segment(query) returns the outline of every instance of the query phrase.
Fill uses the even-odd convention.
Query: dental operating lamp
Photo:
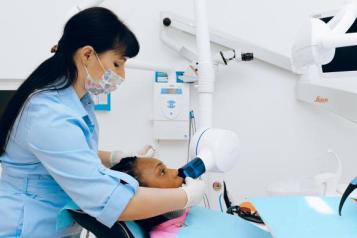
[[[234,167],[239,158],[239,140],[237,135],[233,132],[228,130],[212,128],[208,128],[197,132],[193,137],[190,144],[190,156],[192,160],[179,169],[179,176],[184,178],[187,177],[197,178],[207,171],[212,172],[226,172]]]

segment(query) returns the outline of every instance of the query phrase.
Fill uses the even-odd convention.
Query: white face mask
[[[121,84],[124,80],[124,78],[117,74],[113,71],[110,69],[105,69],[101,62],[99,58],[96,53],[96,56],[100,65],[104,72],[102,76],[99,80],[94,79],[89,73],[89,72],[86,66],[84,66],[87,74],[85,82],[85,89],[91,93],[95,95],[102,94],[108,94],[113,91],[117,89],[117,86]]]

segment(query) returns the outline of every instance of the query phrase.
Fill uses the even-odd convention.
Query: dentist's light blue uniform
[[[120,215],[138,188],[138,182],[129,175],[107,169],[102,164],[97,154],[98,136],[98,127],[94,112],[94,105],[89,93],[80,100],[73,87],[58,91],[44,91],[34,94],[27,102],[21,114],[17,119],[13,128],[5,153],[0,157],[2,168],[2,174],[0,182],[0,237],[28,237],[33,238],[78,237],[81,229],[78,225],[74,223],[64,229],[59,229],[57,217],[61,209],[68,203],[72,201],[84,211],[94,217],[106,226],[111,227]]]

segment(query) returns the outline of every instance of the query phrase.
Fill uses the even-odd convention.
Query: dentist
[[[84,211],[109,228],[117,221],[136,220],[151,217],[199,203],[203,195],[205,186],[202,181],[187,179],[185,187],[170,189],[163,189],[139,187],[137,181],[129,175],[109,169],[102,164],[109,166],[119,161],[122,156],[117,153],[98,151],[98,127],[91,94],[111,93],[122,82],[125,76],[124,64],[127,59],[136,56],[139,51],[139,44],[134,34],[108,9],[97,7],[84,10],[73,16],[65,25],[63,34],[57,46],[52,49],[54,55],[39,65],[21,85],[9,103],[0,121],[0,159],[2,170],[0,185],[0,237],[79,237],[81,229],[76,223],[61,230],[56,226],[58,213],[71,200]]]

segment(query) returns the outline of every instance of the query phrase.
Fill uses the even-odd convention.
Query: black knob
[[[169,26],[171,25],[171,19],[166,17],[166,18],[163,19],[163,22],[164,26],[168,27]]]
[[[250,61],[254,59],[253,53],[242,53],[241,55],[242,61]]]

